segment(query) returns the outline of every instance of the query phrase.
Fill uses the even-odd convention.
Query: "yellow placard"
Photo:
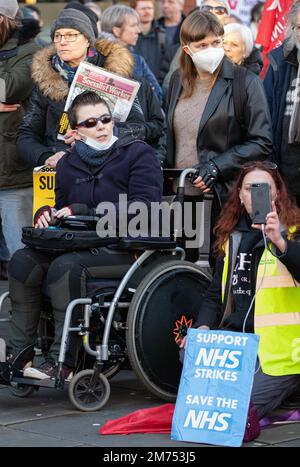
[[[48,205],[52,207],[55,205],[55,178],[56,172],[55,168],[53,168],[46,166],[42,166],[40,167],[36,167],[33,171],[33,217],[37,210],[43,206]]]

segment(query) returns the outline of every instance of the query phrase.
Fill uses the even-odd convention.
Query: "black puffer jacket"
[[[57,131],[60,118],[64,108],[69,89],[69,85],[51,65],[51,58],[55,52],[55,48],[51,45],[36,54],[33,60],[32,69],[32,77],[35,84],[27,112],[19,129],[17,137],[17,149],[21,157],[34,166],[42,165],[47,158],[59,151],[65,151],[69,147],[62,141],[57,140]],[[94,44],[98,52],[93,63],[121,76],[132,77],[134,60],[132,54],[120,44],[104,39],[100,39]],[[144,114],[143,105],[136,99],[125,125],[121,125],[120,132],[124,134],[131,135],[133,139],[141,139],[151,143],[162,130],[163,120],[162,115],[153,122],[148,122],[149,115]],[[145,91],[139,90],[140,95]]]
[[[258,75],[259,75],[262,70],[263,66],[263,60],[262,53],[255,46],[250,54],[245,60],[242,65],[249,70]]]
[[[212,160],[219,170],[220,174],[217,185],[217,189],[221,198],[226,197],[229,188],[243,163],[255,160],[264,160],[272,153],[272,137],[270,117],[266,98],[262,84],[259,78],[251,72],[247,72],[246,79],[246,85],[247,95],[245,101],[245,112],[244,117],[246,132],[242,129],[235,115],[233,99],[233,91],[234,65],[225,57],[220,72],[210,94],[200,123],[197,141],[199,163]],[[175,70],[170,83],[167,105],[167,136],[164,146],[165,151],[161,152],[160,157],[164,166],[175,167],[175,140],[173,126],[174,111],[182,91],[182,86],[179,70]]]

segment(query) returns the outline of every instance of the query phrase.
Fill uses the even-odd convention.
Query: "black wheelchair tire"
[[[155,291],[155,284],[162,280],[166,282],[179,274],[187,275],[197,282],[202,283],[205,291],[211,280],[211,276],[195,264],[187,261],[175,260],[170,260],[169,262],[158,266],[149,273],[139,285],[133,297],[128,311],[127,322],[126,342],[129,360],[132,368],[146,388],[157,397],[168,402],[172,402],[176,399],[177,389],[175,386],[168,388],[155,382],[153,377],[149,376],[145,361],[145,353],[140,346],[140,342],[142,331],[139,330],[140,320],[141,315],[146,313],[145,302],[147,303],[147,294],[151,297],[151,289]],[[171,350],[178,360],[178,347],[174,345],[175,349]]]
[[[24,398],[28,397],[34,392],[35,388],[34,386],[18,384],[17,386],[10,386],[9,389],[10,393],[15,396],[20,398]]]
[[[91,370],[84,370],[74,375],[68,387],[69,398],[74,407],[79,410],[85,412],[91,412],[100,410],[106,404],[109,399],[110,395],[110,385],[107,379],[103,374],[99,373],[97,382],[98,386],[96,389],[99,394],[95,395],[95,387],[90,390],[89,385],[92,378],[94,376],[95,370],[89,369]],[[80,385],[82,386],[81,395],[85,395],[88,399],[92,399],[94,396],[95,402],[86,403],[78,397],[78,392],[80,389]]]

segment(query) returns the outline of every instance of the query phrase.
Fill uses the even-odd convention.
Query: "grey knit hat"
[[[19,7],[17,0],[0,0],[0,15],[7,17],[11,19],[15,19],[16,16],[18,11]]]
[[[87,15],[80,11],[75,9],[70,8],[68,9],[64,9],[60,14],[58,18],[54,22],[51,28],[50,34],[53,41],[54,35],[56,30],[63,28],[67,28],[74,29],[84,34],[92,45],[96,38],[92,25],[91,21]]]

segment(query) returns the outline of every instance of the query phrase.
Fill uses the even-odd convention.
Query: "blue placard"
[[[245,429],[258,349],[259,335],[225,331],[213,331],[189,328],[184,362],[176,404],[172,425],[171,439],[177,440],[237,447],[242,445]]]

